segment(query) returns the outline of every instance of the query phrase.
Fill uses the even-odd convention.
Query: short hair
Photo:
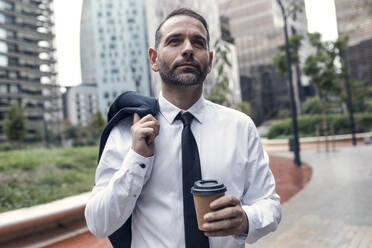
[[[188,8],[180,8],[174,10],[161,22],[156,31],[155,36],[155,49],[158,49],[159,44],[162,37],[160,30],[164,23],[169,19],[174,16],[181,15],[185,15],[193,18],[201,22],[206,30],[207,34],[207,43],[209,48],[209,41],[210,39],[208,26],[207,22],[204,17],[199,14],[196,12]]]

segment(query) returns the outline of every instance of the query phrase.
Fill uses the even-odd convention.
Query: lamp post
[[[352,142],[353,146],[356,146],[357,145],[356,136],[355,124],[353,114],[353,108],[351,90],[350,85],[350,81],[348,68],[348,64],[346,55],[346,51],[341,54],[341,60],[343,64],[345,73],[345,86],[347,94],[347,106],[349,114],[350,127],[352,135]]]
[[[285,11],[285,9],[281,1],[282,0],[277,0],[277,2],[281,9],[284,22],[285,45],[286,55],[287,64],[288,76],[290,93],[291,109],[292,121],[294,136],[293,145],[295,158],[294,161],[297,166],[301,166],[300,153],[300,147],[298,134],[297,119],[296,102],[295,104],[294,93],[292,75],[291,55],[290,53],[289,42],[287,24],[287,17]]]

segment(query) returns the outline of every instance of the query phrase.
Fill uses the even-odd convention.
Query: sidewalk
[[[253,245],[249,245],[245,247],[266,248],[293,248],[314,247],[321,248],[358,247],[362,248],[372,247],[372,149],[371,145],[352,147],[338,147],[336,151],[328,153],[309,150],[301,152],[302,160],[311,165],[313,172],[312,178],[302,191],[297,194],[287,202],[282,205],[283,214],[281,223],[277,231],[262,239]],[[273,153],[272,155],[292,157],[291,153]]]

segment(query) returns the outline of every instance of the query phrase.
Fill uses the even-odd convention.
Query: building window
[[[0,9],[5,10],[12,10],[12,4],[2,1],[0,1]]]
[[[7,66],[8,64],[8,57],[4,55],[0,55],[0,66]]]
[[[11,71],[13,72],[9,72],[9,78],[12,79],[18,79],[18,74],[19,76],[18,72]]]
[[[8,47],[6,43],[4,41],[0,41],[0,52],[6,53],[8,51]]]
[[[7,33],[5,29],[0,28],[0,37],[1,39],[5,39],[7,35]]]
[[[7,85],[0,85],[0,93],[6,94],[7,93],[8,93]]]
[[[18,93],[18,86],[16,85],[10,85],[10,93]]]
[[[107,92],[104,93],[104,98],[107,99],[109,98],[109,93]]]

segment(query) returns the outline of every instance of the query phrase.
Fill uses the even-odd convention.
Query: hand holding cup
[[[205,235],[210,237],[219,236],[224,236],[240,234],[247,234],[249,229],[248,219],[245,212],[241,206],[241,203],[239,199],[232,195],[225,195],[211,202],[210,207],[212,211],[204,215],[204,219],[203,230],[205,231]]]

